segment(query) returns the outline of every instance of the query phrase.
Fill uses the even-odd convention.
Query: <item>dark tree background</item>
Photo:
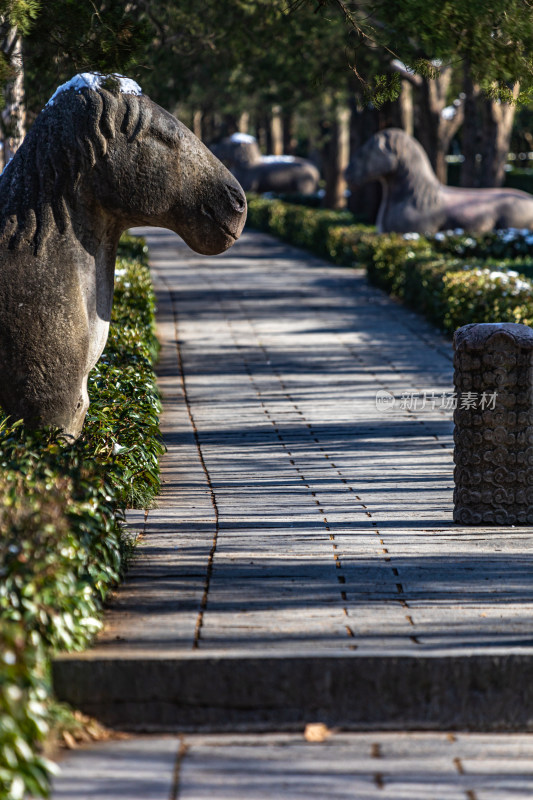
[[[446,179],[446,156],[452,147],[462,149],[462,185],[499,185],[505,178],[505,166],[517,109],[525,108],[518,121],[526,119],[533,90],[533,14],[530,0],[392,0],[357,2],[342,0],[141,0],[0,0],[0,82],[4,88],[0,128],[6,158],[15,151],[35,116],[58,84],[83,71],[120,72],[136,79],[155,100],[176,113],[208,143],[240,129],[257,135],[264,152],[295,153],[312,157],[320,167],[325,181],[326,204],[334,208],[344,203],[343,169],[352,149],[378,129],[392,125],[403,127],[422,142],[441,181]],[[528,130],[523,131],[520,142],[528,143]]]

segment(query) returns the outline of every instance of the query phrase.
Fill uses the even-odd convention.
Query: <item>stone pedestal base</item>
[[[457,330],[454,337],[455,361],[455,388],[457,395],[457,406],[454,416],[455,464],[454,521],[464,525],[492,524],[505,525],[533,525],[533,329],[525,325],[512,323],[469,324]]]

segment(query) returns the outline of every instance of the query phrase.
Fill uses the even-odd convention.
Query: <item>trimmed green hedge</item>
[[[453,231],[438,233],[431,237],[432,245],[438,252],[455,255],[461,258],[471,258],[480,259],[489,264],[501,265],[508,261],[512,267],[526,277],[533,278],[533,233],[526,230],[509,229],[502,231],[494,231],[473,237],[461,231]]]
[[[375,232],[375,227],[356,225],[354,216],[349,211],[336,211],[325,209],[316,209],[276,200],[250,195],[248,199],[248,210],[247,225],[266,231],[293,244],[310,250],[318,255],[329,258],[336,263],[345,263],[350,257],[352,242],[349,238],[350,234],[358,237],[365,232]]]
[[[469,322],[508,321],[533,324],[533,283],[526,278],[533,277],[533,234],[528,231],[498,231],[477,237],[469,236],[458,230],[425,237],[415,234],[377,234],[375,228],[353,223],[348,213],[309,209],[275,200],[250,196],[248,202],[248,225],[267,231],[296,245],[301,246],[340,265],[365,267],[371,282],[404,301],[409,306],[425,314],[433,323],[450,333]]]
[[[66,445],[56,431],[26,432],[20,424],[0,423],[0,724],[0,797],[15,800],[29,794],[47,796],[52,765],[41,756],[41,744],[46,740],[53,718],[49,660],[54,651],[83,649],[99,629],[103,599],[121,577],[132,545],[123,526],[124,508],[132,504],[143,507],[152,501],[159,488],[158,457],[163,451],[158,422],[160,404],[152,364],[158,351],[154,330],[154,301],[143,242],[127,237],[122,240],[117,271],[113,318],[106,350],[90,378],[91,405],[82,437],[76,443]]]

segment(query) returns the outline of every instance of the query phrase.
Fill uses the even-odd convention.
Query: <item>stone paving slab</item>
[[[98,797],[107,800],[242,800],[288,800],[292,798],[344,800],[477,800],[529,800],[533,795],[533,735],[384,733],[352,734],[336,732],[321,742],[307,742],[302,735],[186,735],[170,738],[138,738],[95,745],[65,757],[61,762],[62,774],[54,783],[53,800],[87,800]]]
[[[175,739],[159,738],[106,742],[72,752],[59,760],[60,776],[54,780],[52,791],[53,800],[87,800],[98,797],[105,800],[164,800],[174,797],[177,745]]]
[[[169,450],[163,462],[164,490],[156,508],[130,518],[143,535],[137,557],[108,614],[105,631],[89,654],[60,656],[54,666],[57,693],[111,724],[125,724],[132,709],[132,726],[142,728],[142,690],[148,674],[154,705],[144,724],[151,730],[164,704],[167,724],[210,723],[224,715],[224,697],[239,697],[252,664],[264,663],[258,682],[264,689],[263,708],[269,706],[283,674],[284,699],[275,708],[287,707],[303,669],[316,676],[329,658],[342,685],[360,688],[382,657],[381,675],[399,693],[406,657],[420,663],[417,676],[442,693],[436,707],[429,692],[420,709],[418,724],[424,724],[451,700],[442,687],[448,685],[456,703],[445,724],[529,728],[533,723],[530,698],[533,615],[531,583],[533,530],[529,528],[465,528],[452,524],[453,454],[451,411],[441,407],[452,388],[452,345],[428,324],[367,284],[362,272],[333,267],[263,235],[249,231],[226,255],[209,259],[192,253],[174,234],[153,228],[147,235],[159,306],[159,335],[163,345],[159,376],[164,399],[163,433]],[[187,700],[188,680],[209,684],[220,701],[216,708]],[[478,668],[486,675],[479,691],[486,716],[472,714],[466,687],[474,688]],[[381,688],[376,682],[365,707],[376,706],[375,724],[385,724]],[[434,401],[414,410],[404,398],[411,392],[434,392]],[[325,709],[331,695],[328,683],[316,681],[324,689],[314,706]],[[129,686],[120,675],[124,661],[139,675]],[[169,703],[160,674],[163,663],[175,698]],[[378,390],[396,399],[384,409],[375,403]],[[361,724],[361,714],[352,702],[355,724]],[[514,680],[501,681],[502,670]],[[417,685],[408,694],[419,698]]]

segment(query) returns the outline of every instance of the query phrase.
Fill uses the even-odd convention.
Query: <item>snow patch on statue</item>
[[[284,155],[266,155],[261,158],[263,163],[294,163],[296,160],[294,156]]]
[[[240,132],[236,132],[229,137],[230,143],[241,144],[257,144],[257,139],[253,135]],[[294,156],[286,155],[261,155],[261,163],[294,163],[296,160]]]
[[[85,72],[76,75],[67,82],[59,86],[47,103],[47,106],[54,105],[56,98],[64,92],[72,89],[79,92],[84,88],[95,89],[99,88],[111,79],[115,81],[121,94],[142,95],[142,89],[134,80],[118,74],[105,75],[98,73]]]
[[[240,132],[236,132],[230,136],[230,142],[250,144],[257,142],[256,138],[252,135],[245,133]]]

